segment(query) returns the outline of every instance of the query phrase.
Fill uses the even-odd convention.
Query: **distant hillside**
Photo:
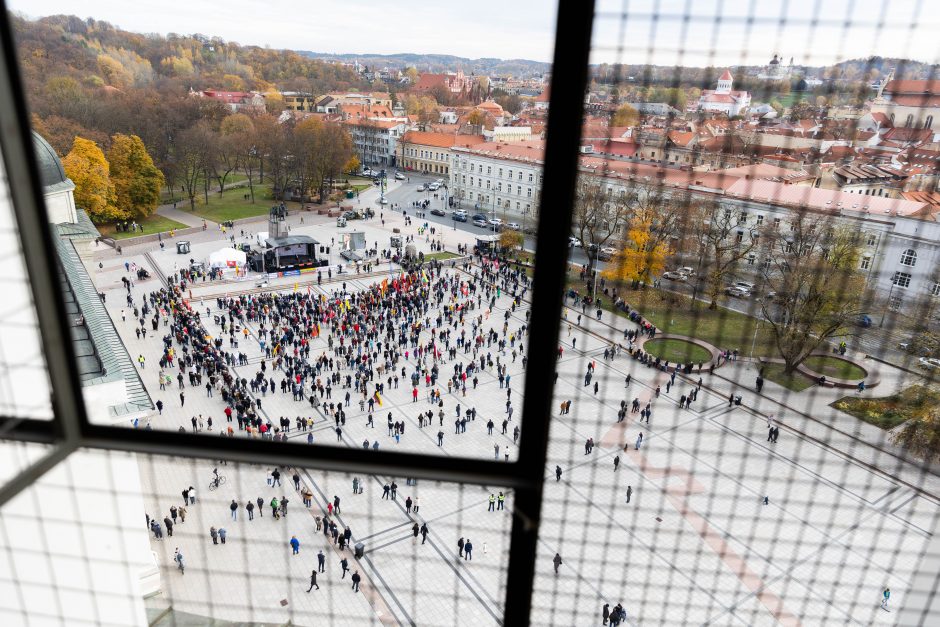
[[[316,59],[338,61],[348,63],[358,62],[362,65],[380,69],[386,67],[402,69],[413,66],[421,72],[429,72],[436,73],[460,69],[467,74],[503,75],[508,74],[518,77],[528,77],[549,71],[551,66],[549,63],[523,59],[508,59],[486,58],[472,59],[450,55],[434,54],[403,53],[382,55],[376,54],[337,54],[308,51],[298,51],[299,53]]]

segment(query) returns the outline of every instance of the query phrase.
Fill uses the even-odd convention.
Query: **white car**
[[[933,370],[940,369],[940,359],[932,358],[921,357],[918,361],[918,366],[926,369]]]
[[[569,246],[578,248],[582,247],[582,242],[577,238],[572,236],[570,237],[569,238]]]
[[[669,280],[680,281],[684,281],[687,279],[687,275],[686,275],[681,272],[677,271],[671,271],[663,273],[662,278]]]
[[[431,191],[436,191],[439,189],[440,185],[436,182],[432,182],[427,188]]]
[[[683,274],[687,277],[689,277],[695,275],[695,271],[694,268],[690,267],[682,267],[678,269],[678,272]]]
[[[735,287],[745,291],[750,292],[754,291],[755,285],[751,283],[743,281],[739,281],[734,283],[732,287]]]
[[[394,178],[397,180],[405,180],[406,178],[406,176],[400,172],[396,172]]]
[[[390,202],[387,200],[388,199],[383,197],[376,201],[383,205],[387,204]]]
[[[746,298],[751,295],[749,291],[737,286],[729,286],[725,291],[726,294],[733,297]]]
[[[502,220],[499,218],[492,218],[487,222],[492,226],[497,227],[501,227],[502,225]]]
[[[521,230],[521,225],[518,225],[520,224],[513,222],[509,222],[511,223],[507,223],[506,227],[512,230],[518,231]]]

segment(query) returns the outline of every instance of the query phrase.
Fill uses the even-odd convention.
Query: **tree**
[[[108,156],[111,178],[114,184],[117,206],[119,210],[136,219],[142,219],[152,214],[159,204],[161,189],[164,183],[164,176],[154,164],[143,142],[138,136],[118,134],[112,137],[112,144]]]
[[[913,418],[907,421],[893,437],[894,443],[906,449],[915,455],[929,462],[940,461],[940,410],[934,406],[929,406],[924,408]]]
[[[721,206],[717,201],[707,200],[694,203],[689,214],[688,237],[687,242],[691,243],[698,258],[698,275],[703,278],[707,295],[710,301],[709,309],[717,309],[717,299],[721,294],[727,281],[737,268],[740,262],[752,252],[760,241],[759,231],[748,228],[732,210]]]
[[[189,201],[191,210],[195,210],[195,197],[198,192],[199,184],[209,158],[211,147],[211,130],[205,122],[198,122],[194,125],[178,134],[174,144],[174,153],[173,157],[174,171],[181,186]]]
[[[484,124],[486,117],[484,112],[478,109],[474,109],[468,116],[468,124],[478,126],[480,126]]]
[[[349,159],[342,169],[345,172],[351,173],[355,173],[359,171],[361,164],[359,158],[354,153]]]
[[[130,215],[118,209],[115,204],[115,188],[110,178],[110,168],[103,152],[94,142],[80,137],[75,137],[71,151],[63,158],[62,163],[67,176],[75,183],[74,197],[76,204],[87,212],[92,221],[99,224],[128,218]]]
[[[220,133],[227,143],[230,150],[235,157],[235,161],[247,178],[251,202],[254,203],[253,177],[258,161],[256,146],[256,136],[255,126],[252,118],[244,114],[236,113],[225,118],[220,126]]]
[[[628,104],[622,104],[611,117],[610,126],[619,127],[631,127],[637,125],[640,119],[639,112],[633,107]]]
[[[792,218],[789,231],[768,231],[764,246],[769,262],[762,265],[761,273],[766,289],[775,292],[775,298],[759,300],[763,316],[768,323],[779,354],[784,360],[786,373],[792,373],[804,360],[832,337],[849,334],[853,322],[864,312],[861,299],[864,289],[864,279],[857,271],[860,254],[859,233],[834,224],[831,218],[823,218],[803,212]]]
[[[616,255],[603,274],[607,278],[625,282],[630,280],[635,288],[640,282],[650,283],[652,277],[662,272],[665,266],[665,260],[669,252],[668,244],[658,239],[654,234],[652,214],[646,213],[635,216],[631,221],[623,248]]]
[[[582,175],[578,177],[573,220],[573,227],[588,254],[588,274],[593,277],[593,270],[596,263],[596,251],[614,237],[622,232],[628,216],[629,208],[626,195],[618,195],[614,196],[603,179],[593,176]]]
[[[505,250],[514,250],[522,247],[524,242],[524,237],[521,232],[509,229],[506,229],[501,232],[499,240],[500,247]]]
[[[410,84],[413,85],[419,80],[420,76],[419,72],[415,67],[411,66],[406,69],[404,73],[408,79]]]

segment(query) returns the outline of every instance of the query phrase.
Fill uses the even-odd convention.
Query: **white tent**
[[[208,258],[209,266],[212,268],[241,267],[246,265],[247,259],[245,252],[232,248],[224,248],[210,254]]]

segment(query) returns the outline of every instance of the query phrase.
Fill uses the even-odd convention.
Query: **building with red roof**
[[[740,115],[750,106],[751,98],[749,92],[740,90],[733,90],[733,77],[730,71],[726,69],[719,78],[715,90],[704,90],[698,102],[698,110],[716,113],[723,113],[731,117]]]

